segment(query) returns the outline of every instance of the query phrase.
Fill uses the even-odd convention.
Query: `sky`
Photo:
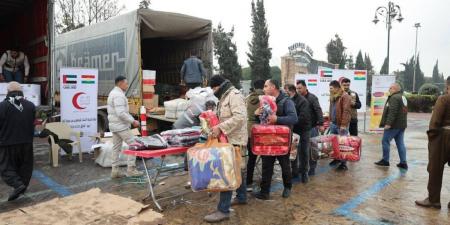
[[[288,46],[297,42],[302,42],[310,46],[314,52],[313,58],[325,61],[327,60],[326,45],[337,33],[343,40],[347,55],[352,54],[355,61],[359,50],[369,55],[377,73],[380,69],[387,52],[387,30],[385,24],[381,21],[375,25],[372,21],[377,7],[389,5],[387,0],[265,0],[266,17],[270,33],[269,44],[272,49],[271,65],[280,66],[282,56],[288,54]],[[390,44],[390,72],[404,67],[400,64],[405,62],[414,55],[416,36],[415,22],[421,23],[418,34],[418,52],[420,56],[420,66],[426,76],[431,76],[436,60],[439,60],[439,69],[446,77],[450,75],[450,14],[450,4],[448,0],[395,0],[394,3],[399,5],[404,19],[400,24],[396,20],[392,26]],[[220,23],[227,29],[235,26],[235,34],[234,41],[237,45],[239,61],[242,66],[247,66],[248,43],[251,39],[251,0],[151,0],[150,8],[155,10],[181,13],[212,20],[214,28]],[[126,7],[124,13],[137,8],[139,0],[118,0]]]

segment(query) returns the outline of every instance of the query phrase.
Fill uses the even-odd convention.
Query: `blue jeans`
[[[19,70],[15,72],[8,71],[4,69],[3,70],[3,74],[5,78],[5,81],[9,83],[9,82],[14,81],[21,83],[25,82],[24,81],[24,79],[22,71]]]
[[[387,162],[389,162],[390,156],[390,143],[392,139],[395,139],[399,155],[400,161],[402,163],[406,163],[406,149],[404,143],[404,133],[405,129],[385,129],[384,132],[382,140],[383,155],[383,159]]]
[[[217,207],[218,211],[228,214],[230,211],[232,197],[233,191],[227,191],[223,192],[220,192],[220,198],[219,203]],[[244,173],[240,173],[242,174],[242,182],[240,186],[236,191],[237,194],[236,197],[239,202],[245,202],[247,201],[246,190],[246,186],[245,177]]]

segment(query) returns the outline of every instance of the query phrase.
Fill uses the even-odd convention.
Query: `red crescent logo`
[[[84,95],[82,94],[87,94],[83,92],[79,92],[75,94],[72,99],[72,103],[75,108],[79,110],[82,110],[86,108],[87,107],[82,107],[78,104],[78,100],[79,96]]]

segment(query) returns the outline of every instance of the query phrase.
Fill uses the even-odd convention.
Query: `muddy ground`
[[[233,207],[230,220],[220,224],[431,224],[450,224],[450,213],[446,206],[450,199],[450,167],[445,168],[441,200],[443,208],[439,210],[427,209],[416,207],[413,200],[426,198],[428,175],[426,169],[428,158],[426,132],[430,114],[410,114],[405,139],[410,170],[402,171],[395,166],[399,160],[394,141],[391,150],[391,168],[381,168],[374,166],[373,162],[378,161],[381,156],[381,135],[362,133],[363,143],[362,158],[360,162],[349,164],[349,170],[345,172],[338,172],[328,166],[329,159],[320,160],[316,176],[312,177],[308,184],[294,184],[291,198],[285,199],[281,198],[282,185],[278,167],[273,180],[273,190],[270,201],[263,201],[253,198],[249,192],[249,205]],[[147,195],[147,187],[142,179],[131,179],[127,178],[112,181],[109,177],[110,169],[95,165],[91,155],[85,154],[83,163],[72,161],[62,158],[58,168],[51,168],[48,162],[48,146],[45,140],[36,139],[35,144],[35,174],[26,195],[14,202],[5,202],[11,189],[0,181],[0,213],[45,201],[53,198],[66,196],[98,187],[107,192],[131,198],[140,201]],[[189,177],[181,168],[164,174],[156,189],[159,197],[178,195],[174,198],[169,198],[162,201],[163,211],[167,224],[204,224],[202,217],[215,210],[218,200],[218,194],[194,193],[184,187]],[[167,165],[182,164],[182,157],[169,157]],[[160,161],[153,159],[147,161],[148,165],[153,165]],[[359,129],[363,131],[362,117]],[[144,200],[145,203],[152,204],[150,200]],[[137,164],[142,167],[140,160]],[[255,179],[260,177],[256,174]]]

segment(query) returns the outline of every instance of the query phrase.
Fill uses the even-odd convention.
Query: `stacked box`
[[[156,74],[156,71],[152,70],[143,70],[143,80],[142,84],[143,96],[143,105],[147,108],[153,108],[158,107],[159,102],[158,101],[158,95],[155,95]]]

